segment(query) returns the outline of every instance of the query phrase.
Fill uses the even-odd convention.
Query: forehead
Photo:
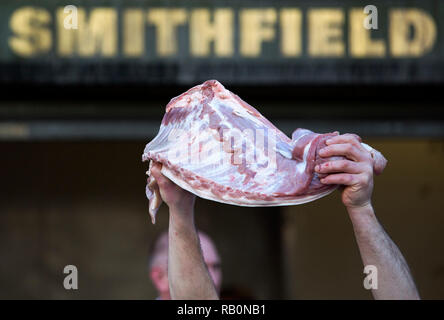
[[[201,246],[204,258],[204,259],[207,263],[211,262],[212,263],[219,262],[220,258],[216,248],[214,244],[211,240],[204,236],[200,237]]]

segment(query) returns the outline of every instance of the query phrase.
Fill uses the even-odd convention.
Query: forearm
[[[359,208],[347,208],[352,222],[356,239],[364,266],[369,265],[373,265],[377,267],[378,283],[378,289],[371,289],[375,299],[419,299],[419,295],[407,264],[399,249],[387,234],[377,220],[371,205]]]
[[[205,264],[201,249],[198,235],[195,227],[192,209],[187,212],[179,212],[179,209],[170,209],[169,232],[169,250],[168,273],[171,299],[218,299],[218,297],[213,283]]]

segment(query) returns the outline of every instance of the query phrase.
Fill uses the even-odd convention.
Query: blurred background
[[[408,261],[422,298],[444,299],[444,126],[442,93],[444,88],[444,2],[437,0],[372,0],[378,20],[366,20],[365,1],[338,0],[334,1],[191,1],[99,0],[95,1],[21,0],[2,0],[0,7],[0,299],[155,299],[157,294],[149,279],[148,252],[154,238],[167,228],[168,210],[162,205],[156,225],[150,223],[145,189],[147,164],[140,161],[144,146],[157,134],[165,107],[171,98],[208,79],[216,79],[257,109],[287,135],[300,126],[320,133],[335,131],[357,133],[369,144],[383,153],[389,162],[385,172],[375,180],[374,206],[379,219]],[[196,207],[197,226],[212,237],[221,255],[224,292],[261,299],[371,299],[371,293],[363,288],[363,268],[348,216],[340,200],[340,193],[336,192],[324,198],[301,206],[269,208],[241,208],[198,199]],[[79,290],[65,290],[63,269],[67,264],[78,267]]]

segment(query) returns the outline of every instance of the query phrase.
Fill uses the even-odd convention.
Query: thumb
[[[151,174],[155,179],[160,188],[161,187],[164,186],[167,181],[165,176],[161,173],[162,165],[162,164],[157,162],[153,162],[153,165],[151,169]]]

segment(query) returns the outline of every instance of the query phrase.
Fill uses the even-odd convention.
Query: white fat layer
[[[297,171],[297,172],[301,174],[302,173],[305,171],[307,163],[307,159],[308,153],[312,144],[312,141],[309,141],[311,142],[307,144],[304,149],[303,160],[304,161],[300,162],[296,165]]]
[[[292,150],[290,146],[286,144],[284,146],[280,145],[279,146],[275,148],[275,151],[279,153],[284,157],[288,159],[292,159]]]
[[[237,101],[233,99],[224,99],[222,100],[216,97],[208,104],[215,109],[219,116],[223,119],[225,119],[225,117],[217,110],[219,110],[219,106],[222,105],[230,108],[233,115],[247,119],[250,123],[254,123],[257,127],[264,127],[264,123],[260,120],[262,119],[251,114],[247,109],[243,107],[239,107],[239,105]]]
[[[175,183],[180,187],[200,197],[208,200],[215,201],[221,203],[228,203],[234,205],[240,206],[255,207],[278,206],[284,206],[297,205],[307,203],[323,197],[331,193],[338,187],[336,186],[326,191],[318,194],[298,197],[294,199],[289,199],[285,200],[278,198],[275,199],[277,200],[271,201],[251,200],[244,197],[240,197],[236,198],[230,197],[228,193],[223,194],[222,198],[217,197],[209,190],[202,189],[196,188],[191,187],[188,183],[178,177],[170,170],[164,166],[161,171],[163,174]]]
[[[299,136],[296,140],[292,141],[292,144],[295,145],[296,145],[297,141],[298,141],[303,137],[310,133],[312,133],[307,130],[306,131],[308,132],[304,134]]]
[[[372,152],[373,152],[374,148],[373,148],[367,144],[365,143],[361,143],[361,144],[367,151]]]

